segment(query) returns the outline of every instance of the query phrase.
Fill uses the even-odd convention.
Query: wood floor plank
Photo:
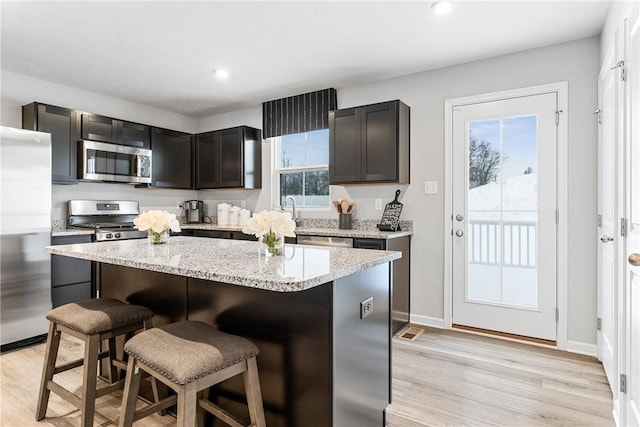
[[[513,342],[461,332],[428,328],[414,341],[393,338],[393,402],[387,410],[388,427],[465,426],[574,426],[613,427],[611,393],[601,364],[592,357],[572,354],[544,347]],[[80,424],[80,412],[75,408],[52,393],[46,419],[36,424],[34,414],[44,354],[44,344],[39,344],[0,355],[0,426],[72,427]],[[117,425],[122,396],[120,391],[97,400],[95,425],[104,427]],[[61,361],[70,361],[83,355],[82,342],[63,335],[60,353]],[[63,385],[79,395],[81,368],[55,376]],[[144,420],[144,427],[175,426],[175,418],[155,414]]]

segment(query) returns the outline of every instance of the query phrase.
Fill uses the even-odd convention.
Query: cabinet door
[[[137,123],[125,121],[117,121],[117,132],[118,138],[117,140],[119,144],[141,148],[150,148],[150,128],[149,126]]]
[[[188,189],[192,188],[192,135],[184,133],[158,128],[152,128],[152,148],[153,152],[152,165],[152,186],[163,188],[177,188]]]
[[[118,141],[118,131],[117,120],[112,118],[93,114],[86,114],[82,114],[82,139],[85,139],[116,144]]]
[[[356,107],[348,109],[336,110],[329,113],[330,138],[329,145],[330,152],[329,161],[329,178],[331,184],[344,183],[352,183],[360,181],[361,156],[360,125]]]
[[[390,102],[361,107],[359,111],[360,115],[362,152],[361,163],[361,173],[360,180],[365,182],[380,181],[398,181],[398,164],[397,101]]]
[[[217,137],[215,132],[210,132],[197,135],[196,140],[196,174],[195,185],[196,189],[216,188],[218,184],[218,172],[216,162],[219,156],[219,145],[217,141]]]
[[[77,153],[77,142],[79,138],[79,127],[78,112],[74,110],[48,105],[32,103],[23,107],[23,128],[33,130],[50,133],[52,141],[52,182],[59,184],[75,183],[77,179],[76,157]]]
[[[220,149],[218,157],[214,163],[219,172],[218,188],[234,188],[244,186],[243,137],[243,128],[239,127],[216,132]]]

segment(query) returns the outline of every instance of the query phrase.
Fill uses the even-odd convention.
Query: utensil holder
[[[353,215],[349,214],[340,213],[339,216],[339,229],[351,229],[352,227],[352,216]]]

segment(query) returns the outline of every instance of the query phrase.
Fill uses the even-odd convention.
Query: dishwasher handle
[[[316,246],[334,247],[353,248],[353,239],[351,238],[338,237],[326,236],[303,236],[299,235],[297,238],[297,244]]]

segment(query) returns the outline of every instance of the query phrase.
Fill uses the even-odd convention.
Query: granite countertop
[[[151,245],[144,239],[51,246],[46,249],[50,253],[118,265],[232,284],[281,292],[293,292],[305,290],[360,271],[401,258],[401,252],[375,250],[309,246],[285,244],[284,255],[265,257],[258,242],[222,239],[206,239],[195,237],[173,236],[167,245]]]
[[[403,230],[395,232],[384,232],[377,229],[366,229],[360,228],[348,229],[344,229],[324,227],[297,227],[295,231],[296,235],[308,235],[327,236],[360,238],[391,239],[405,236],[409,236],[413,234],[412,230]],[[243,226],[223,226],[215,224],[182,224],[180,228],[185,229],[212,230],[217,231],[242,231]]]
[[[73,236],[78,235],[90,235],[94,234],[94,229],[72,228],[68,228],[66,229],[53,229],[51,235],[53,237]]]

